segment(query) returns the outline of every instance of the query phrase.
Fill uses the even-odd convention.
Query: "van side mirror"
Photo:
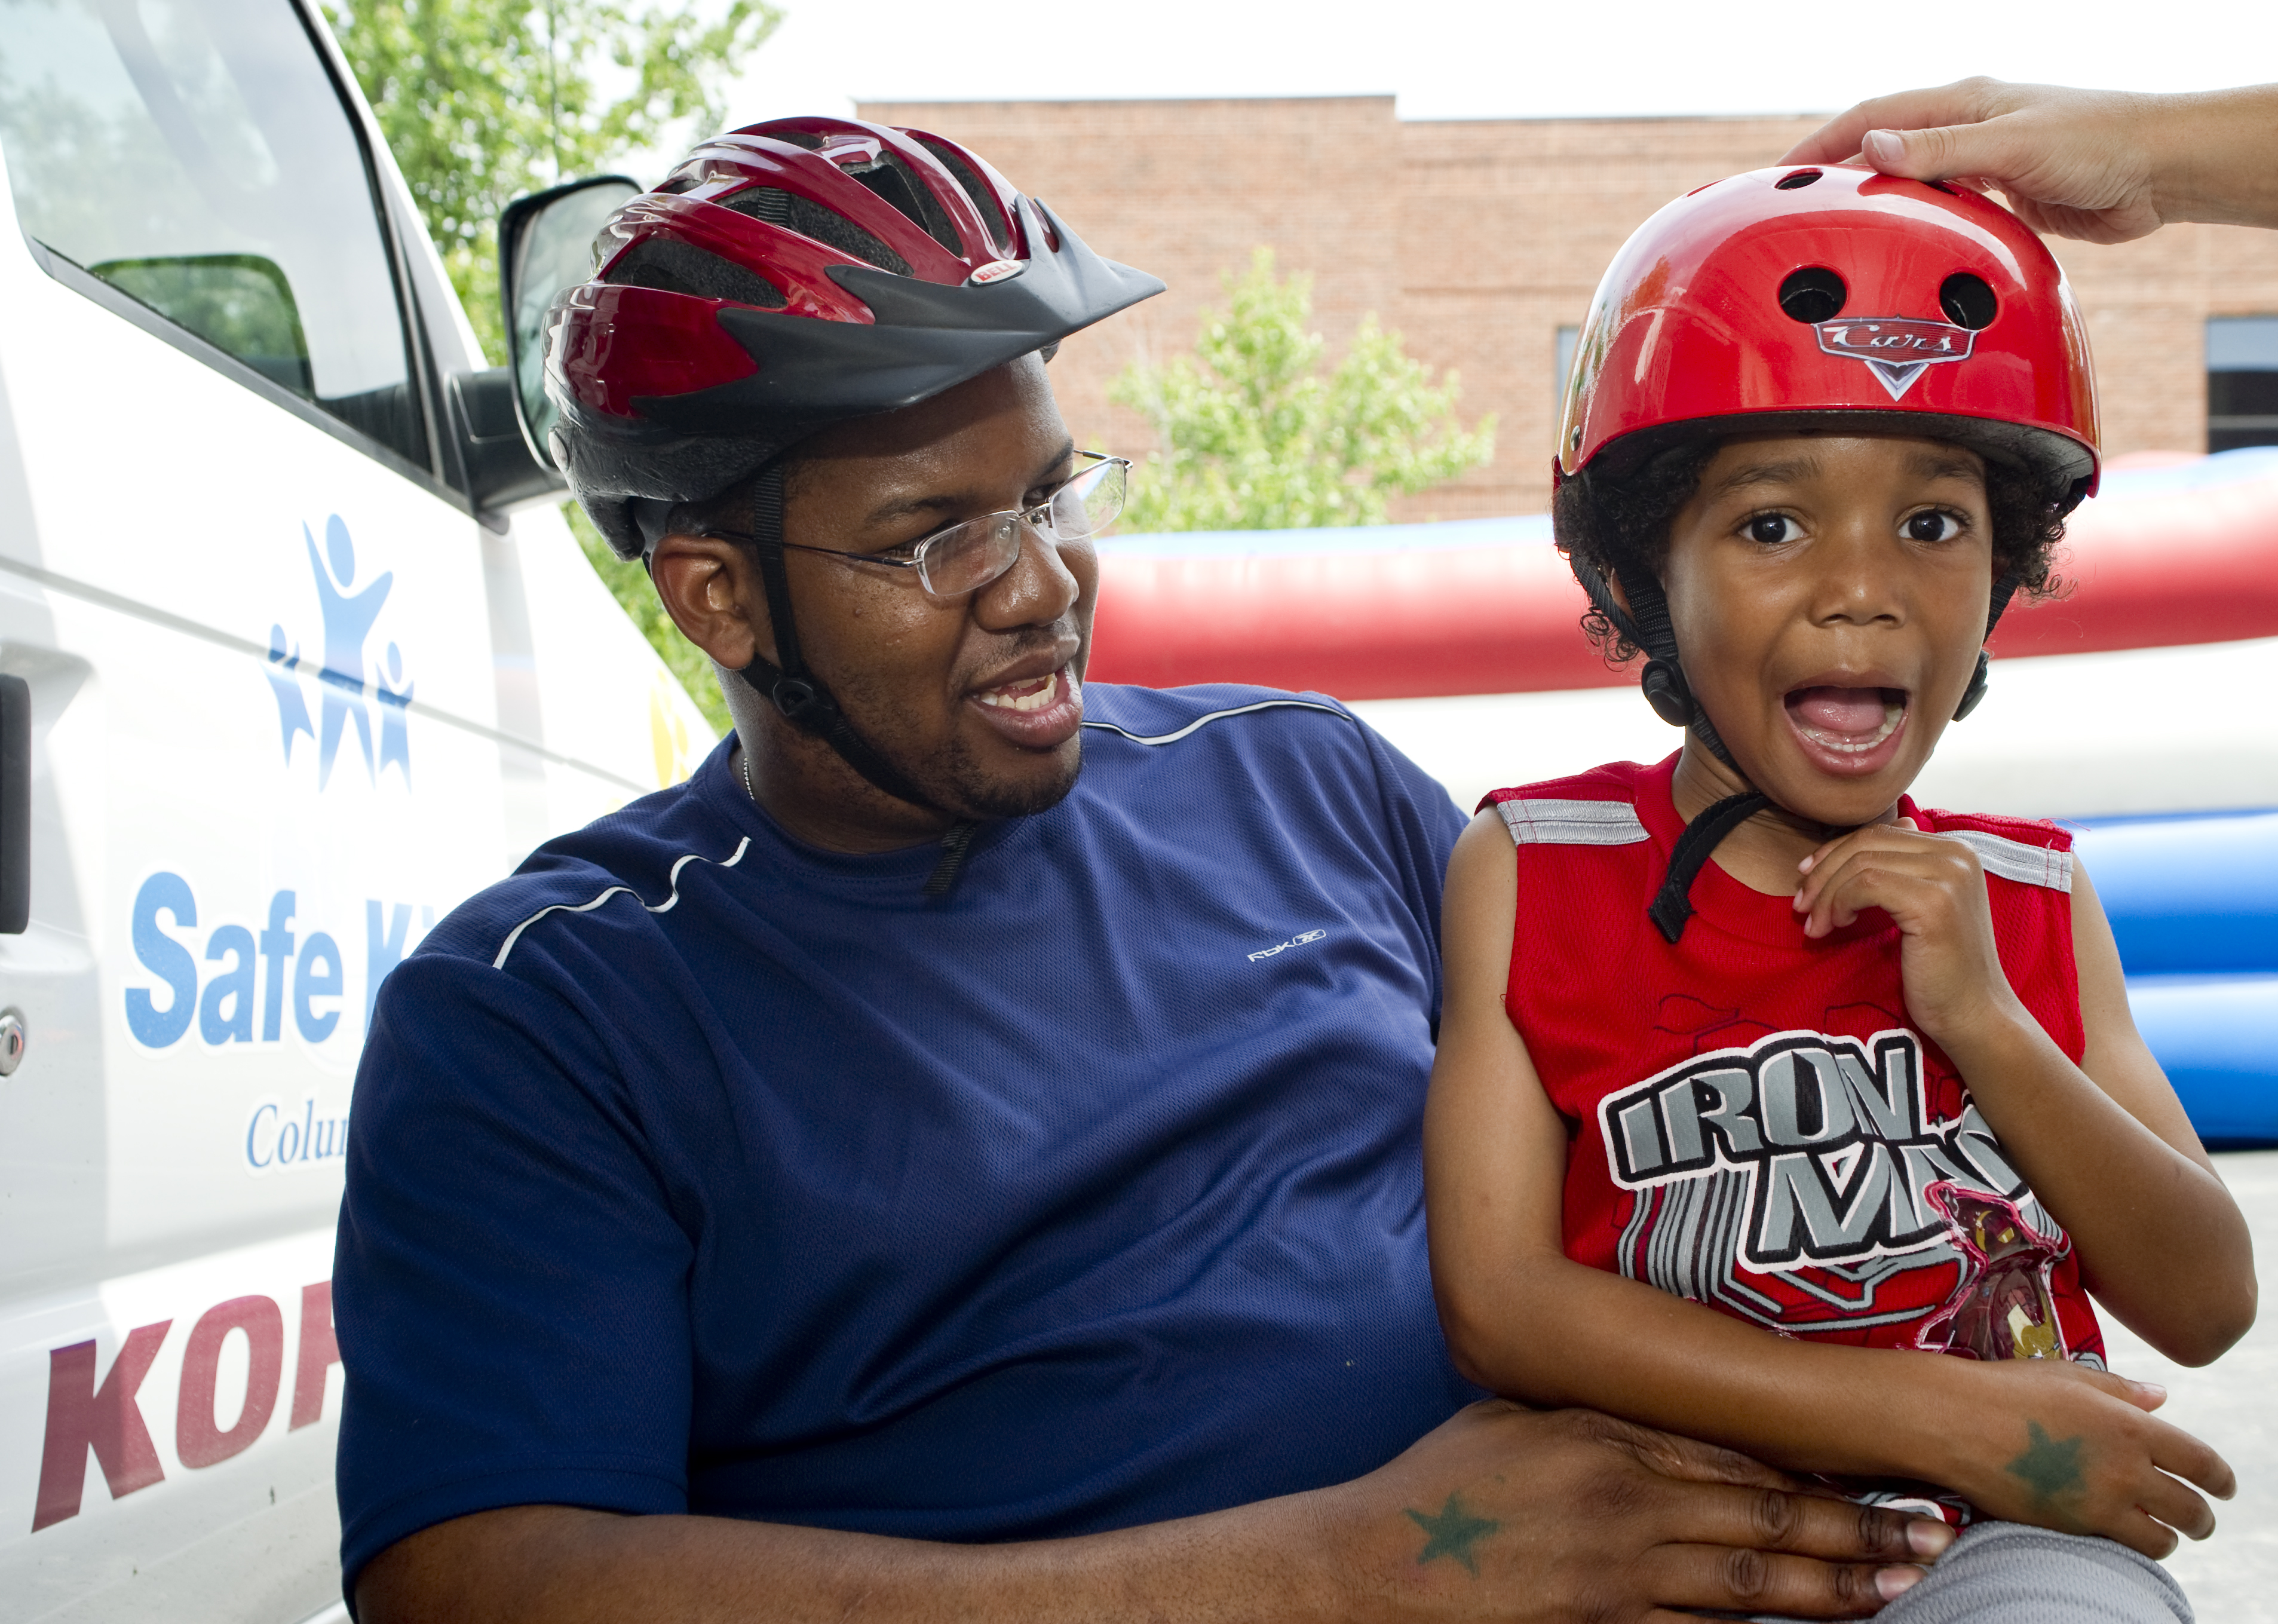
[[[588,279],[593,271],[593,241],[608,217],[643,189],[625,176],[609,175],[578,180],[515,201],[501,215],[499,228],[501,297],[508,341],[514,410],[530,454],[543,468],[554,468],[547,440],[559,415],[545,391],[543,367],[544,324],[548,309],[562,290]]]
[[[446,408],[462,472],[460,481],[477,513],[494,528],[503,527],[488,518],[519,503],[562,492],[567,481],[547,463],[534,459],[517,419],[511,369],[501,367],[450,375],[445,381]]]

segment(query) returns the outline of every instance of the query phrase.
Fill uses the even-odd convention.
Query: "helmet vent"
[[[1840,312],[1847,298],[1847,287],[1841,277],[1831,269],[1822,266],[1805,267],[1793,272],[1781,283],[1777,298],[1784,313],[1799,323],[1814,324],[1831,319]]]
[[[776,187],[753,187],[717,201],[719,205],[805,235],[845,254],[898,275],[910,276],[912,268],[898,254],[865,229],[813,200]]]
[[[1816,168],[1807,168],[1791,172],[1775,183],[1776,189],[1794,189],[1809,186],[1822,178],[1823,172]]]
[[[887,153],[876,165],[849,172],[853,179],[930,234],[948,253],[959,255],[964,250],[944,209],[901,158]]]
[[[1999,302],[1992,289],[1984,280],[1969,272],[1958,272],[1946,278],[1939,288],[1939,305],[1945,315],[1957,325],[1973,330],[1981,330],[1990,326],[1998,313]]]
[[[921,135],[918,139],[938,162],[942,163],[966,194],[991,236],[992,245],[1002,257],[1010,257],[1013,245],[1009,225],[992,190],[985,185],[961,156],[945,142]]]
[[[727,301],[768,309],[783,309],[787,302],[784,294],[761,276],[715,253],[667,236],[649,236],[634,244],[600,279],[607,284],[638,286],[703,298]]]

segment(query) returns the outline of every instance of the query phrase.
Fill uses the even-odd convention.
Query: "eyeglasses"
[[[914,541],[880,552],[858,552],[783,541],[784,548],[898,569],[915,570],[920,585],[931,595],[945,598],[960,596],[988,586],[1009,571],[1019,557],[1023,528],[1061,545],[1088,540],[1112,524],[1121,511],[1127,494],[1128,459],[1086,451],[1076,454],[1094,462],[1055,487],[1042,502],[1024,509],[996,512],[955,523]],[[714,532],[730,539],[750,540],[743,532]]]

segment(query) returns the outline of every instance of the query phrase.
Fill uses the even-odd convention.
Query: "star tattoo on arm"
[[[2079,1459],[2086,1440],[2079,1436],[2061,1441],[2052,1439],[2037,1421],[2028,1421],[2029,1444],[2024,1452],[2007,1464],[2006,1469],[2032,1490],[2037,1505],[2046,1509],[2052,1502],[2076,1495],[2085,1488]]]
[[[1416,1561],[1420,1567],[1442,1556],[1456,1561],[1476,1576],[1478,1569],[1472,1549],[1479,1540],[1501,1529],[1502,1522],[1476,1515],[1464,1505],[1458,1493],[1450,1493],[1438,1514],[1428,1514],[1409,1507],[1403,1513],[1426,1533],[1427,1539]]]

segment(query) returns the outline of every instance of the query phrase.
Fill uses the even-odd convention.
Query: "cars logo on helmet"
[[[1969,359],[1976,334],[1974,330],[1942,322],[1903,318],[1838,318],[1815,324],[1819,349],[1824,353],[1861,360],[1876,374],[1893,400],[1900,400],[1930,364]]]
[[[1021,274],[1026,267],[1024,261],[1007,259],[999,259],[982,265],[972,272],[967,280],[967,286],[982,286],[1001,281]]]

